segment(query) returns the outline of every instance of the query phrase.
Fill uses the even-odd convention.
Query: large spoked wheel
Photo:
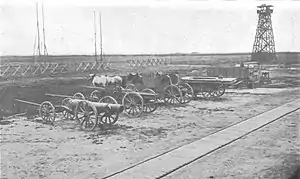
[[[119,115],[119,113],[113,112],[107,112],[109,113],[104,113],[100,118],[101,125],[102,124],[107,125],[111,125],[116,123],[118,119]],[[112,97],[110,96],[106,96],[102,98],[98,101],[101,103],[116,104],[118,104],[116,100]]]
[[[80,128],[84,130],[91,131],[95,129],[97,125],[98,121],[97,116],[97,109],[87,101],[80,101],[77,105],[75,111],[75,117],[80,126]]]
[[[45,101],[40,105],[39,110],[39,115],[45,122],[49,122],[53,123],[54,122],[56,117],[55,108],[52,103],[48,101]]]
[[[138,92],[138,90],[134,84],[130,84],[126,85],[126,88],[124,88],[130,91]]]
[[[117,86],[113,88],[113,92],[120,92],[124,91],[124,88],[121,86]]]
[[[177,86],[173,85],[168,85],[165,89],[164,91],[165,93],[164,99],[165,103],[173,105],[181,104],[182,98],[182,94],[180,90]]]
[[[102,98],[99,100],[99,103],[105,103],[114,104],[118,104],[116,100],[117,99],[115,99],[111,96],[106,96]]]
[[[221,84],[217,86],[214,91],[213,94],[214,97],[219,97],[225,94],[225,86],[222,84]]]
[[[132,117],[138,117],[142,114],[143,110],[143,108],[144,104],[143,99],[141,95],[135,92],[129,92],[125,94],[122,100],[122,104],[124,107],[124,112],[127,116]]]
[[[207,89],[202,88],[201,93],[204,99],[211,99],[215,97],[214,94],[214,90],[211,88],[205,88]]]
[[[148,113],[154,112],[158,107],[157,101],[158,103],[157,97],[153,95],[153,98],[151,95],[150,97],[146,96],[144,98],[144,103],[143,112]],[[152,89],[145,88],[147,89],[143,89],[141,92],[143,93],[156,94]]]
[[[85,100],[85,98],[83,94],[79,92],[77,94],[76,92],[73,96],[74,99],[78,99]]]
[[[91,101],[95,102],[99,100],[99,96],[100,92],[98,90],[94,90],[90,95],[90,97],[89,97]]]
[[[74,115],[69,112],[64,110],[62,113],[63,114],[63,118],[66,120],[69,120],[74,119]],[[70,106],[70,100],[73,100],[70,98],[65,98],[62,102],[62,106],[68,107],[71,112],[72,110]]]
[[[181,103],[185,104],[190,102],[193,98],[194,94],[194,90],[193,89],[188,83],[182,83],[184,82],[178,84],[178,85],[182,93],[182,99]]]

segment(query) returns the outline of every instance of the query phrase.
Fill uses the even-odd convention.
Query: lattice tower
[[[271,17],[272,12],[273,14],[273,6],[271,5],[262,4],[261,6],[257,6],[257,13],[259,18],[256,33],[255,39],[252,52],[251,59],[253,61],[270,61],[275,59],[276,58],[275,45]]]

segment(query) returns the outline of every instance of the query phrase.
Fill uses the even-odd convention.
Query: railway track
[[[160,179],[189,164],[206,156],[215,151],[225,147],[238,140],[245,136],[249,135],[257,130],[270,124],[293,112],[297,111],[300,107],[300,99],[296,99],[277,107],[253,117],[244,120],[227,127],[200,139],[192,142],[183,146],[178,147],[170,150],[161,154],[157,155],[138,163],[116,172],[102,178],[103,179],[155,179],[153,178]]]

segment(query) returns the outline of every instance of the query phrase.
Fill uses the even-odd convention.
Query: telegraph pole
[[[40,38],[39,27],[39,23],[38,8],[38,3],[36,3],[36,8],[37,22],[37,34],[38,42],[37,46],[38,50],[38,55],[40,56],[41,55],[40,46]]]
[[[100,61],[103,62],[103,54],[102,39],[102,25],[101,16],[101,12],[99,13],[100,25],[100,51],[101,55],[100,53],[101,57],[100,55]]]
[[[97,62],[98,61],[97,58],[97,42],[96,27],[96,15],[94,10],[94,43],[95,57],[95,61]]]
[[[44,51],[44,55],[48,55],[46,44],[45,38],[45,34],[44,19],[44,12],[43,3],[42,6],[42,16],[43,24],[42,22],[43,28],[43,41]]]

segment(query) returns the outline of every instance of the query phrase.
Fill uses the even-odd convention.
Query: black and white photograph
[[[300,48],[300,1],[291,0],[22,0],[0,0],[0,179],[300,179]]]

